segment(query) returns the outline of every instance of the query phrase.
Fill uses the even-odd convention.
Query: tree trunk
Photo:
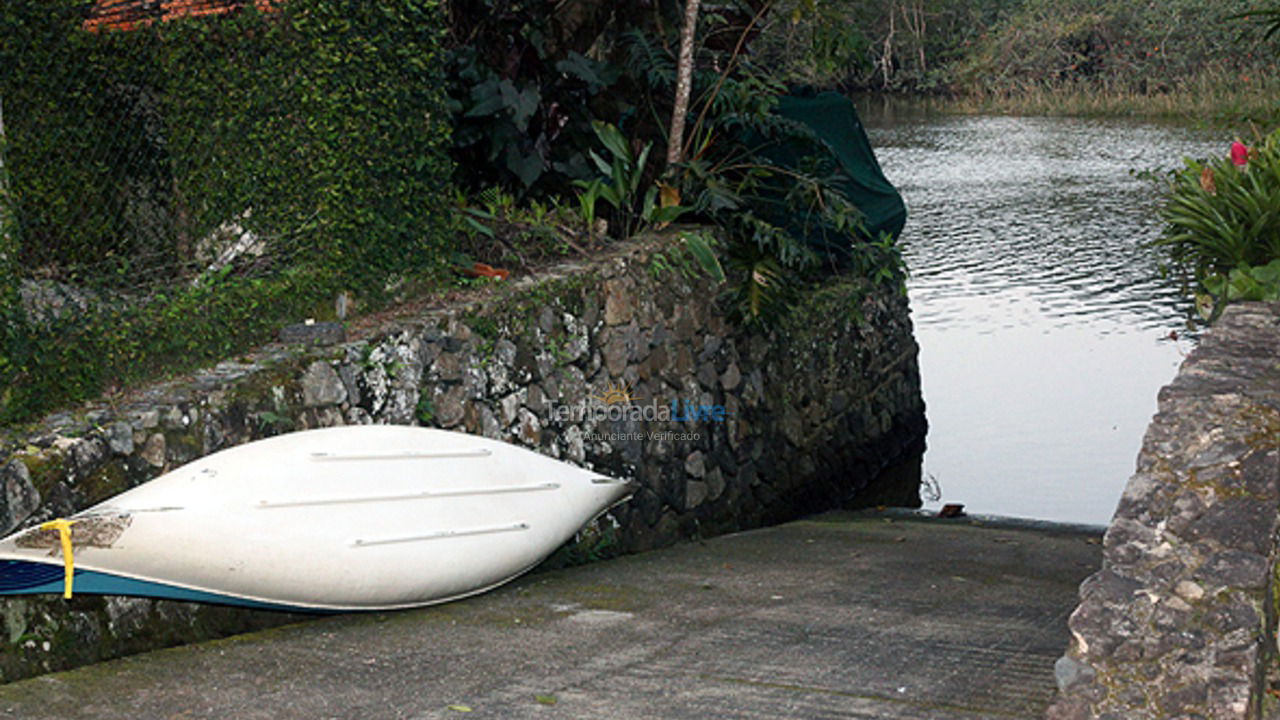
[[[883,81],[883,86],[886,90],[890,86],[894,37],[895,33],[895,18],[897,7],[891,4],[889,14],[889,26],[888,33],[884,39],[882,55],[880,59]]]
[[[21,307],[17,302],[18,282],[16,273],[17,249],[15,245],[12,224],[14,218],[4,154],[6,141],[3,113],[2,97],[0,99],[0,311],[7,307]],[[0,322],[7,319],[1,311]],[[3,398],[0,396],[0,409],[3,409]]]
[[[5,148],[6,140],[2,98],[0,98],[0,277],[3,277],[6,268],[2,266],[10,259],[9,254],[13,251],[10,247],[10,232],[9,217],[11,212],[7,171],[5,163]]]
[[[669,135],[666,161],[668,168],[682,160],[686,119],[691,91],[694,41],[700,4],[700,0],[686,0],[684,21],[681,33],[680,48],[677,69],[677,84]]]

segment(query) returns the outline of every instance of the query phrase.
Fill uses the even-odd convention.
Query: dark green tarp
[[[832,91],[813,94],[793,94],[781,97],[775,111],[776,115],[804,124],[828,147],[842,173],[835,185],[863,214],[866,238],[875,239],[886,233],[896,238],[903,228],[907,216],[905,204],[897,189],[887,180],[876,158],[853,103],[847,98]],[[851,245],[855,240],[815,225],[806,218],[795,217],[796,209],[791,208],[791,218],[782,221],[786,227],[831,261],[841,265],[848,261]],[[813,150],[811,145],[790,143],[770,147],[764,151],[771,161],[788,168],[799,168]]]

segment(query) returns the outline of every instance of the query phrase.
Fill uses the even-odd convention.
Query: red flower
[[[1248,163],[1249,155],[1249,148],[1239,141],[1234,141],[1230,151],[1231,161],[1237,166],[1244,166]]]

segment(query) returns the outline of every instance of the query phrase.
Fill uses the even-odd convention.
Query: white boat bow
[[[630,485],[510,444],[456,432],[400,426],[352,426],[291,433],[227,449],[190,463],[66,519],[16,532],[0,541],[0,594],[73,591],[162,597],[314,611],[383,610],[442,602],[489,590],[532,568],[591,520],[630,495]]]

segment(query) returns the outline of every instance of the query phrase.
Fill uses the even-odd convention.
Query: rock
[[[705,479],[707,486],[707,499],[713,501],[721,497],[726,487],[724,474],[719,467],[713,467],[707,474]]]
[[[443,391],[437,386],[433,400],[433,406],[435,410],[434,418],[442,428],[454,428],[462,421],[465,409],[463,403],[465,396],[465,389],[460,384]]]
[[[476,400],[482,400],[486,398],[489,388],[489,377],[485,369],[478,364],[471,364],[464,368],[462,375],[462,384],[469,399]],[[493,388],[495,392],[501,392],[497,388]]]
[[[1122,576],[1111,570],[1102,570],[1091,575],[1081,584],[1080,591],[1081,598],[1109,604],[1121,605],[1132,601],[1142,586],[1139,582],[1131,578]]]
[[[359,406],[361,402],[359,371],[355,365],[350,363],[345,363],[338,368],[338,373],[346,392],[346,402],[353,406]]]
[[[140,454],[143,460],[153,467],[158,468],[163,468],[166,461],[166,443],[165,436],[160,433],[154,433],[147,440]]]
[[[562,433],[561,438],[564,450],[564,458],[575,463],[581,463],[585,461],[585,450],[584,437],[580,428],[576,425],[572,425]]]
[[[287,325],[279,330],[279,342],[286,344],[305,344],[315,346],[324,346],[333,345],[345,342],[346,338],[345,328],[339,323],[333,322],[312,322]]]
[[[127,422],[119,421],[109,426],[105,433],[106,440],[111,451],[118,455],[129,455],[133,453],[134,447],[133,429]]]
[[[686,483],[685,494],[685,511],[692,510],[698,507],[706,500],[708,493],[707,485],[704,481],[690,480]]]
[[[1209,627],[1225,636],[1236,630],[1243,628],[1256,628],[1259,624],[1259,615],[1257,610],[1249,603],[1237,599],[1228,601],[1215,607],[1205,618]],[[1250,633],[1245,639],[1245,645],[1253,645],[1253,639]]]
[[[535,356],[533,374],[538,380],[545,380],[550,378],[557,365],[556,359],[550,352],[542,351]]]
[[[628,349],[628,371],[635,372],[635,366],[645,361],[651,352],[651,346],[647,333],[638,326],[634,320],[624,331],[625,344]]]
[[[629,322],[633,315],[633,300],[622,280],[605,281],[603,291],[605,296],[604,311],[604,320],[606,325],[620,325]]]
[[[356,406],[348,409],[344,418],[346,425],[367,425],[375,423],[372,417],[363,407]]]
[[[526,406],[537,415],[542,416],[550,409],[550,404],[547,395],[541,386],[537,385],[530,385],[527,390],[527,397]]]
[[[339,404],[347,399],[346,387],[338,373],[328,362],[316,361],[309,365],[301,380],[304,406],[310,408]]]
[[[1233,679],[1227,678],[1221,678],[1214,681],[1207,693],[1204,717],[1209,718],[1244,718],[1249,709],[1250,704],[1250,683],[1242,678]]]
[[[804,434],[804,423],[800,412],[793,405],[788,405],[783,408],[781,422],[779,423],[783,434],[791,443],[797,447],[802,447],[805,439]]]
[[[17,527],[39,507],[41,500],[40,494],[32,483],[28,468],[21,460],[12,459],[0,469],[0,482],[3,488],[3,504],[0,508],[0,534],[6,534]]]
[[[696,450],[688,455],[684,463],[685,472],[692,477],[700,479],[706,477],[705,456],[701,450]]]
[[[1277,520],[1277,514],[1275,508],[1248,498],[1225,498],[1210,506],[1204,513],[1188,530],[1189,539],[1214,542],[1223,547],[1233,548],[1259,554],[1267,553],[1271,535]]]
[[[105,596],[105,610],[107,617],[107,630],[111,635],[122,638],[130,638],[145,628],[149,616],[151,612],[154,601],[142,598],[118,596]]]
[[[1262,589],[1268,581],[1268,564],[1265,558],[1254,553],[1235,550],[1229,550],[1212,555],[1195,573],[1195,578],[1209,587],[1226,587],[1246,589]]]
[[[541,422],[527,409],[521,408],[518,414],[518,424],[516,430],[516,436],[527,445],[533,447],[537,447],[541,441],[542,429]]]
[[[440,380],[448,382],[455,382],[461,380],[462,376],[462,365],[459,355],[455,353],[443,353],[436,358],[431,369],[432,375]]]
[[[493,393],[497,394],[509,392],[515,387],[515,383],[511,379],[511,369],[508,365],[501,362],[491,361],[487,367],[487,386]]]
[[[720,377],[720,384],[722,389],[726,392],[731,392],[737,389],[742,379],[740,371],[736,363],[731,362],[725,371]]]
[[[499,422],[493,411],[486,406],[481,406],[479,411],[481,435],[487,438],[498,440],[502,439],[503,435],[503,426]]]
[[[1199,600],[1205,596],[1205,589],[1200,585],[1194,582],[1187,580],[1182,580],[1176,584],[1174,590],[1177,595],[1187,601],[1194,602]]]
[[[563,361],[567,363],[576,363],[588,353],[590,346],[590,339],[586,333],[578,333],[572,334],[565,338],[562,349],[563,355]]]
[[[68,455],[68,477],[74,481],[82,479],[90,475],[106,460],[109,450],[106,442],[100,437],[92,436],[83,439],[71,446]]]
[[[699,361],[703,363],[710,363],[723,346],[724,342],[722,338],[717,335],[709,335],[704,338],[703,347],[698,356]]]
[[[698,369],[696,376],[702,388],[708,390],[712,390],[716,389],[720,379],[716,373],[714,365],[707,363],[703,363]]]
[[[499,405],[501,412],[501,420],[503,427],[510,427],[517,419],[527,393],[525,390],[511,394],[501,399]]]
[[[612,377],[621,376],[626,368],[628,355],[625,338],[622,334],[614,332],[604,347],[603,355],[604,363]]]
[[[365,368],[358,378],[360,404],[372,415],[380,413],[385,405],[390,393],[389,384],[389,378],[385,368],[380,364],[373,364]]]
[[[1096,674],[1093,668],[1069,655],[1064,655],[1057,660],[1054,665],[1054,673],[1059,691],[1063,692],[1083,682],[1092,682]]]
[[[317,428],[339,427],[347,424],[340,408],[336,406],[326,406],[312,411],[314,416],[314,421],[310,426]]]
[[[509,368],[514,366],[517,353],[517,346],[507,338],[501,338],[495,344],[493,352],[493,358],[498,363]]]
[[[549,335],[556,331],[556,315],[554,310],[549,306],[543,306],[539,313],[538,322],[539,329],[544,333]]]

